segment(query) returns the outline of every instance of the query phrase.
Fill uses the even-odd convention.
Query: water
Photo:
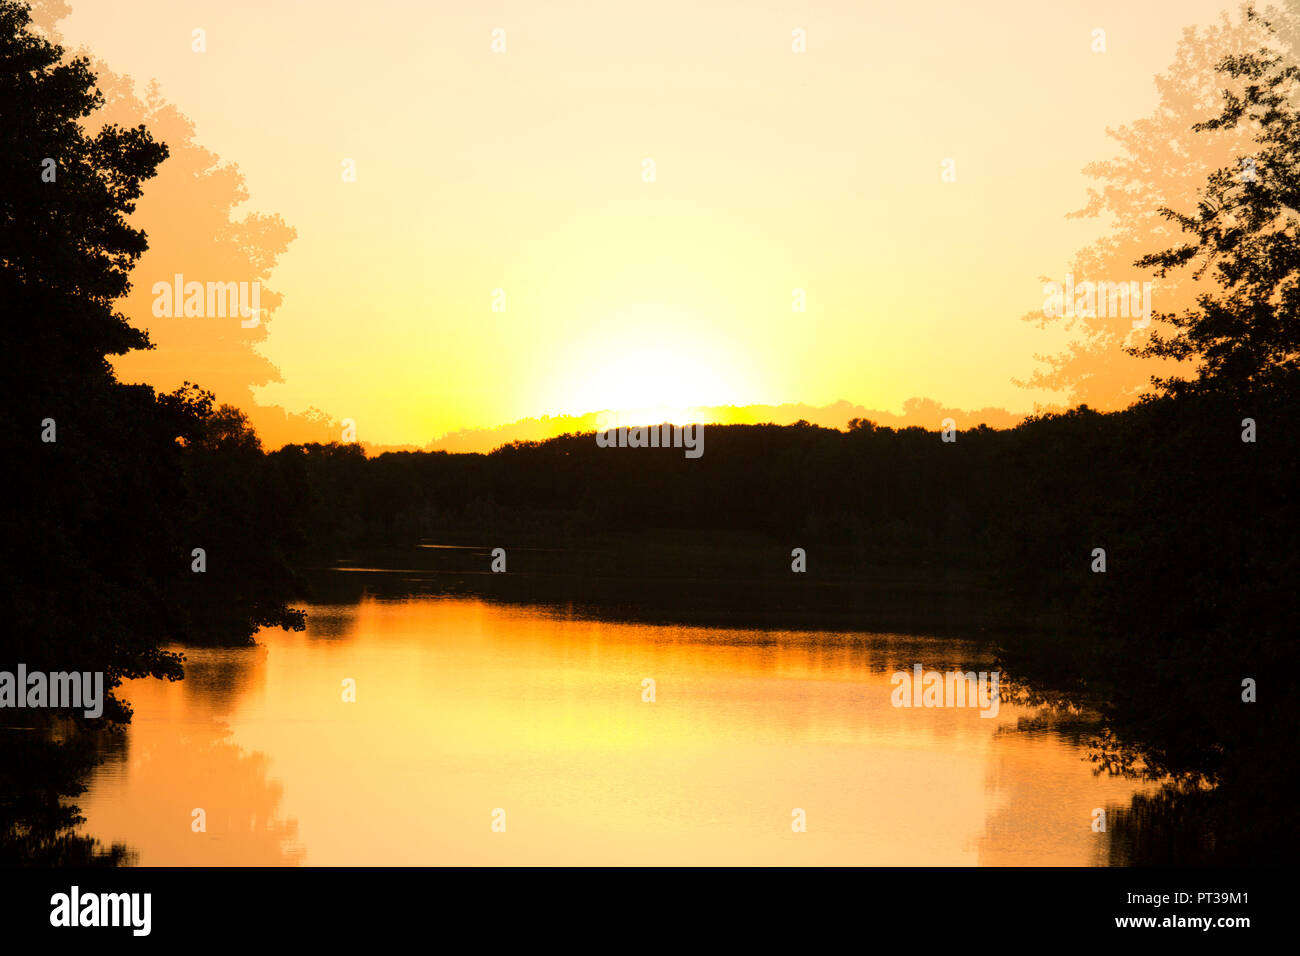
[[[990,666],[977,646],[946,640],[895,636],[691,628],[584,619],[562,610],[488,603],[472,598],[367,596],[347,604],[310,606],[307,632],[263,631],[257,649],[189,651],[184,682],[129,681],[122,692],[136,710],[125,745],[96,770],[82,799],[85,835],[128,845],[141,865],[783,864],[1104,865],[1108,835],[1092,831],[1093,809],[1126,807],[1136,785],[1093,775],[1082,745],[1057,733],[1013,731],[1026,710],[1004,703],[993,720],[973,708],[895,708],[889,676],[918,662],[929,668]],[[791,829],[796,808],[806,814],[806,833]],[[646,678],[654,680],[655,702],[642,701]],[[355,681],[355,702],[343,701],[345,680]],[[207,829],[195,832],[199,807]]]

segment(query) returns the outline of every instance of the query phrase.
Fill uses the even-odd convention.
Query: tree
[[[0,641],[1,658],[39,669],[103,671],[108,691],[128,677],[180,677],[181,657],[163,647],[189,638],[201,623],[178,597],[196,587],[190,554],[220,528],[229,561],[282,584],[278,535],[292,519],[270,527],[255,514],[268,497],[263,457],[226,410],[214,411],[210,397],[183,387],[171,396],[117,382],[108,358],[149,347],[149,336],[133,327],[116,306],[130,292],[130,271],[147,247],[146,234],[129,222],[143,188],[169,153],[144,126],[91,128],[104,99],[85,57],[65,58],[63,51],[33,29],[27,4],[0,0],[0,301],[5,302],[4,337],[8,409],[0,424],[11,458],[16,491],[8,500],[5,590],[13,625]],[[240,625],[229,636],[239,642],[261,623],[301,628],[301,616],[264,587],[222,590],[236,574],[209,576],[206,600]],[[194,476],[199,467],[211,467],[215,455],[250,464],[235,487],[249,498],[243,522],[219,514],[224,501]],[[130,712],[112,700],[107,715],[121,720]]]
[[[1154,307],[1162,313],[1176,313],[1195,306],[1198,285],[1188,273],[1174,270],[1160,277],[1153,266],[1136,272],[1134,263],[1151,250],[1173,246],[1183,238],[1178,224],[1160,213],[1161,208],[1193,209],[1210,174],[1253,151],[1252,131],[1246,126],[1196,130],[1197,125],[1220,110],[1227,76],[1215,70],[1226,54],[1252,52],[1269,43],[1280,52],[1299,49],[1300,0],[1287,0],[1283,11],[1269,9],[1268,18],[1252,17],[1250,4],[1233,15],[1225,12],[1217,23],[1185,29],[1170,67],[1154,79],[1160,105],[1148,116],[1107,131],[1121,148],[1116,158],[1090,163],[1083,171],[1094,181],[1084,207],[1067,218],[1094,219],[1109,226],[1104,236],[1077,253],[1069,268],[1077,280],[1152,281]],[[1102,314],[1046,317],[1041,310],[1023,317],[1042,327],[1055,326],[1070,332],[1073,339],[1061,353],[1037,357],[1044,363],[1020,384],[1062,392],[1072,404],[1084,403],[1103,409],[1120,409],[1150,391],[1151,377],[1174,373],[1176,361],[1143,351],[1155,326],[1135,328],[1130,318]]]
[[[1197,362],[1197,378],[1153,377],[1153,382],[1171,394],[1205,391],[1251,392],[1295,384],[1300,368],[1300,107],[1300,69],[1281,54],[1265,49],[1226,56],[1219,65],[1220,73],[1244,84],[1240,92],[1225,88],[1221,114],[1194,127],[1198,131],[1253,129],[1257,151],[1211,173],[1194,212],[1182,213],[1163,207],[1160,213],[1192,238],[1164,251],[1144,256],[1136,265],[1154,267],[1159,275],[1191,265],[1198,281],[1210,273],[1217,288],[1197,294],[1195,307],[1159,316],[1175,330],[1171,334],[1157,330],[1146,345],[1130,349],[1133,354]]]
[[[15,457],[16,506],[9,520],[10,567],[4,578],[17,613],[16,627],[4,643],[23,662],[57,661],[105,671],[109,688],[124,676],[180,675],[179,659],[158,650],[166,628],[141,626],[156,615],[146,609],[159,598],[166,541],[179,516],[147,513],[149,498],[113,499],[124,491],[158,495],[157,481],[168,481],[169,445],[187,422],[156,402],[151,392],[117,386],[106,358],[149,346],[147,336],[130,326],[114,305],[129,289],[129,270],[147,246],[145,235],[127,222],[142,188],[168,153],[143,127],[127,129],[109,125],[90,133],[84,125],[103,101],[85,59],[64,60],[61,49],[32,32],[26,4],[0,1],[0,297],[7,307],[3,330],[11,409],[0,426]],[[132,522],[150,522],[151,530],[108,544],[108,533]],[[128,449],[153,458],[153,470],[132,469]]]
[[[84,57],[62,62],[62,50],[30,31],[27,7],[8,0],[0,4],[0,197],[0,277],[12,320],[4,326],[9,347],[42,354],[39,367],[15,362],[16,386],[41,390],[55,371],[83,386],[88,378],[106,381],[105,357],[147,347],[147,336],[130,326],[113,304],[129,290],[128,271],[146,248],[145,235],[125,221],[141,194],[141,183],[153,176],[168,151],[141,126],[126,130],[109,124],[90,136],[81,123],[104,103]]]
[[[73,54],[86,57],[104,101],[96,116],[125,128],[143,125],[167,144],[168,157],[151,180],[131,218],[149,236],[149,245],[133,269],[133,288],[116,304],[132,325],[148,334],[152,348],[113,356],[112,367],[121,381],[146,383],[161,391],[174,390],[187,381],[198,381],[222,403],[235,404],[248,414],[262,441],[272,448],[289,441],[328,441],[341,435],[342,425],[320,410],[296,413],[257,401],[256,389],[282,380],[279,369],[261,353],[283,297],[267,285],[276,262],[296,235],[281,217],[242,210],[249,196],[241,170],[198,142],[194,125],[177,106],[165,100],[155,82],[139,93],[132,77],[116,73],[91,50],[78,49]],[[197,321],[154,316],[154,282],[171,279],[177,272],[190,279],[244,282],[259,288],[257,325],[246,327],[238,316]],[[33,0],[32,20],[53,44],[62,42],[58,23],[71,12],[64,0]]]

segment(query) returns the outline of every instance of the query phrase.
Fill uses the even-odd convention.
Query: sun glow
[[[568,371],[564,405],[575,412],[610,411],[608,425],[690,421],[697,417],[700,406],[731,404],[744,401],[746,391],[736,366],[738,346],[714,341],[702,333],[700,319],[681,310],[655,306],[637,306],[620,310],[601,325],[615,332],[597,337]]]

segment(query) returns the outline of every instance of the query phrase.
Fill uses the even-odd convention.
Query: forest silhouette
[[[169,327],[138,329],[123,310],[151,241],[130,219],[175,150],[230,198],[242,189],[195,148],[183,118],[120,91],[110,104],[87,57],[69,57],[31,24],[24,4],[0,0],[0,283],[9,370],[5,440],[14,464],[4,585],[12,617],[0,659],[38,670],[103,670],[111,689],[130,677],[181,678],[176,644],[248,644],[261,626],[304,627],[291,602],[311,594],[307,572],[372,549],[407,549],[429,540],[475,547],[425,556],[442,587],[479,591],[502,600],[565,602],[632,616],[965,633],[994,642],[1021,699],[1096,715],[1098,767],[1167,782],[1121,820],[1115,851],[1131,862],[1256,862],[1287,859],[1298,846],[1286,783],[1293,775],[1296,716],[1271,678],[1284,673],[1294,637],[1297,519],[1290,502],[1297,462],[1292,417],[1300,381],[1300,120],[1293,18],[1248,16],[1185,42],[1200,93],[1162,115],[1188,164],[1160,181],[1139,183],[1142,158],[1096,167],[1105,187],[1089,209],[1118,213],[1116,237],[1081,254],[1080,273],[1120,275],[1139,265],[1172,291],[1150,337],[1086,319],[1080,347],[1051,361],[1045,380],[1123,410],[1074,409],[1037,415],[1010,429],[958,421],[953,442],[934,429],[885,427],[857,418],[845,432],[808,424],[707,426],[707,454],[693,461],[670,449],[602,450],[588,433],[507,445],[489,454],[406,452],[367,457],[359,445],[309,443],[265,451],[247,413],[186,380],[165,392],[116,378]],[[73,835],[75,795],[131,709],[114,697],[104,727],[72,714],[0,711],[0,861],[8,863],[126,863],[127,850]],[[278,219],[251,218],[225,243],[157,264],[164,274],[207,254],[232,257],[234,274],[263,277],[292,234]],[[1139,127],[1120,138],[1136,152],[1166,151],[1169,141]],[[269,380],[273,369],[246,367],[221,387],[228,392]],[[508,575],[483,574],[492,547],[511,554]],[[249,338],[221,345],[257,364]],[[790,572],[791,549],[807,551],[807,573]],[[1243,702],[1245,679],[1259,682],[1259,703]],[[1259,176],[1242,180],[1240,159],[1250,157]]]

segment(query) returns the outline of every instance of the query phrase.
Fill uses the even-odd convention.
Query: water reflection
[[[1107,862],[1108,836],[1091,831],[1093,807],[1126,805],[1136,789],[1131,782],[1094,777],[1078,742],[1054,732],[1003,733],[1027,712],[1005,703],[996,719],[982,719],[977,709],[894,708],[889,676],[918,662],[929,668],[989,669],[980,647],[955,641],[888,636],[659,626],[592,620],[571,613],[458,598],[365,598],[354,603],[311,607],[306,633],[263,632],[261,649],[191,652],[185,682],[134,681],[124,691],[136,711],[126,752],[101,767],[82,802],[87,832],[132,846],[141,864],[865,864],[1093,865]],[[191,810],[207,809],[207,833],[191,833]],[[795,807],[807,814],[807,833],[790,828]],[[505,810],[506,833],[491,832],[492,812]],[[654,680],[655,702],[642,701],[645,679]],[[355,681],[356,703],[343,701],[346,680]]]
[[[124,747],[109,755],[95,773],[81,802],[86,831],[105,839],[123,841],[134,850],[133,861],[144,865],[292,865],[304,858],[295,821],[280,814],[283,786],[270,777],[271,756],[240,746],[229,720],[249,697],[258,695],[264,688],[266,648],[220,650],[187,648],[186,680],[176,683],[147,680],[128,682],[123,692],[136,708]],[[201,831],[196,826],[195,809],[203,811]]]

